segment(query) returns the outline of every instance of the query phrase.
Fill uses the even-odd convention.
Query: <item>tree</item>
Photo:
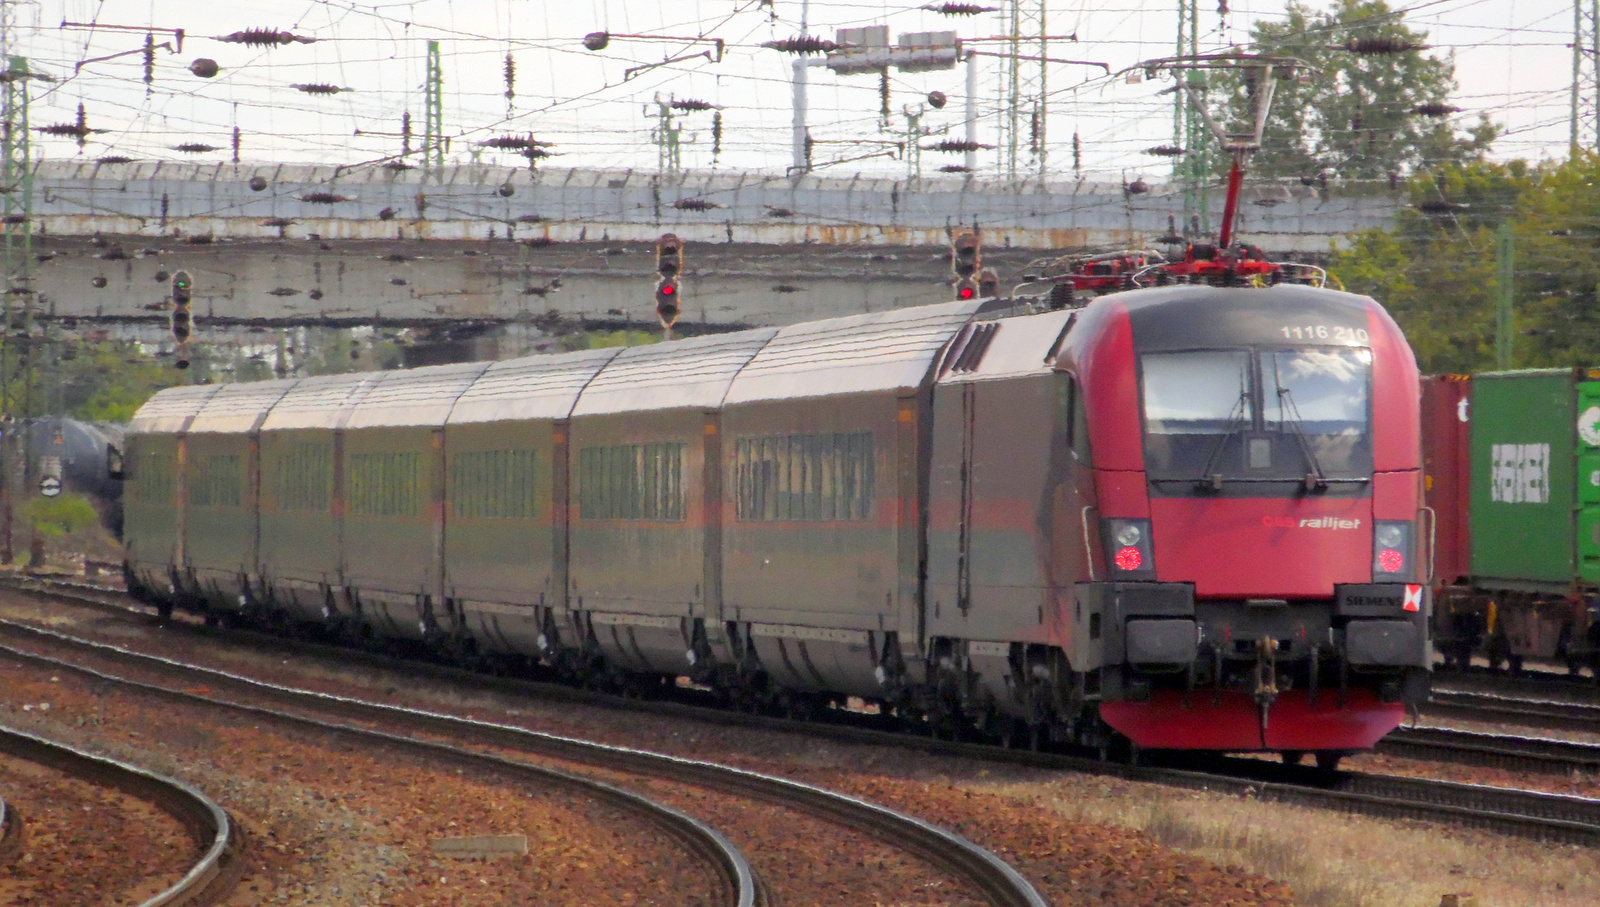
[[[1499,132],[1484,116],[1462,133],[1441,116],[1418,113],[1418,108],[1446,109],[1455,86],[1453,57],[1438,58],[1418,48],[1389,53],[1357,53],[1347,49],[1353,41],[1386,43],[1390,47],[1422,48],[1428,35],[1403,25],[1403,11],[1392,10],[1384,0],[1337,0],[1327,12],[1317,12],[1297,0],[1290,0],[1283,21],[1260,21],[1252,28],[1253,52],[1297,58],[1308,65],[1306,82],[1280,78],[1261,148],[1250,165],[1256,175],[1271,177],[1306,177],[1321,173],[1349,180],[1372,180],[1411,174],[1439,165],[1472,163],[1481,159]],[[1251,87],[1236,77],[1216,79],[1222,103],[1235,122],[1247,122]]]
[[[1463,373],[1495,368],[1498,230],[1509,224],[1515,249],[1512,367],[1600,366],[1600,157],[1583,153],[1564,162],[1533,168],[1523,162],[1471,164],[1413,178],[1409,187],[1412,206],[1399,214],[1393,230],[1360,233],[1330,261],[1330,269],[1350,290],[1373,296],[1387,307],[1405,332],[1425,373]]]

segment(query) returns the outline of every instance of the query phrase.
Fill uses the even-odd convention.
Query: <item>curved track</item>
[[[178,780],[167,778],[121,762],[95,755],[18,730],[0,727],[0,752],[98,784],[113,787],[130,796],[152,803],[181,822],[201,852],[201,856],[179,881],[145,901],[139,907],[160,907],[218,903],[231,893],[237,882],[239,839],[236,827],[222,808],[198,790]],[[10,838],[10,814],[5,837]]]
[[[0,621],[0,629],[138,666],[182,672],[204,679],[207,685],[355,721],[377,721],[632,774],[646,775],[778,804],[867,833],[909,852],[964,882],[994,907],[1046,907],[1047,903],[1021,875],[990,852],[960,836],[908,815],[807,784],[715,764],[595,743],[513,727],[266,684],[252,679],[81,639],[10,621]],[[261,713],[279,719],[311,724],[330,731],[365,734],[379,733],[154,685],[144,684],[7,646],[0,646],[6,654],[125,684],[133,684],[149,692]],[[452,747],[384,733],[386,741],[425,748],[453,758],[494,758]],[[739,856],[744,885],[739,892],[739,905],[754,904],[753,874]],[[514,767],[527,765],[503,760]]]
[[[655,701],[647,709],[658,714],[669,712],[702,721],[792,731],[850,741],[914,748],[929,752],[1052,769],[1104,775],[1194,789],[1205,789],[1343,812],[1394,818],[1419,819],[1542,840],[1600,845],[1600,801],[1473,785],[1352,772],[1328,772],[1301,766],[1287,766],[1256,759],[1211,757],[1184,762],[1182,754],[1159,765],[1121,765],[1073,755],[1005,750],[991,745],[945,741],[873,728],[871,720],[852,714],[830,716],[843,721],[802,723],[786,719],[747,715],[717,708]],[[374,664],[484,688],[623,707],[634,705],[613,696],[577,691],[561,685],[487,677],[460,669],[362,654]],[[106,601],[102,596],[123,597],[119,591],[94,588],[95,595],[42,589],[38,593],[117,612],[148,617],[149,611],[133,605]],[[352,658],[350,650],[326,646],[322,651],[333,657]],[[246,634],[259,644],[283,644],[274,637]],[[295,651],[308,652],[308,647],[296,642]]]
[[[20,857],[25,845],[25,827],[21,812],[0,798],[0,870],[9,865]]]
[[[759,907],[764,901],[754,874],[743,854],[713,829],[672,808],[614,786],[579,775],[424,740],[324,721],[136,681],[40,654],[0,644],[0,653],[15,659],[58,670],[71,671],[102,681],[157,695],[218,706],[336,734],[355,736],[399,748],[420,752],[434,760],[470,766],[480,771],[486,768],[543,785],[561,785],[638,816],[680,842],[705,863],[722,890],[718,902],[735,907]],[[72,644],[72,638],[48,634],[49,641]],[[114,647],[96,650],[103,655]],[[1,622],[7,630],[15,627]],[[0,737],[0,749],[6,746]]]

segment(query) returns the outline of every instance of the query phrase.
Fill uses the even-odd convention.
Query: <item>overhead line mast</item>
[[[1209,198],[1207,191],[1211,168],[1207,127],[1198,109],[1195,94],[1204,97],[1207,76],[1203,70],[1195,69],[1178,74],[1181,84],[1194,88],[1195,95],[1181,87],[1174,92],[1174,127],[1173,146],[1181,151],[1174,157],[1173,179],[1183,190],[1183,220],[1180,230],[1187,236],[1202,236],[1211,233]],[[1194,60],[1198,58],[1198,0],[1178,0],[1178,28],[1176,58]]]
[[[1047,87],[1048,45],[1046,15],[1046,0],[1007,0],[1004,15],[1005,34],[1008,40],[1002,94],[1002,139],[999,144],[1001,172],[1009,182],[1016,183],[1026,178],[1026,171],[1031,165],[1042,184],[1046,174],[1047,162],[1046,125],[1048,116]]]
[[[1573,0],[1574,24],[1572,47],[1572,80],[1570,88],[1570,151],[1574,154],[1581,150],[1600,151],[1600,0]]]

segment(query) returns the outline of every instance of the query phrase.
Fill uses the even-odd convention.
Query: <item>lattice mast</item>
[[[1185,151],[1174,159],[1173,180],[1183,188],[1183,222],[1181,228],[1185,235],[1207,235],[1210,231],[1208,185],[1211,168],[1209,131],[1190,92],[1181,88],[1174,92],[1174,146]],[[1198,0],[1178,0],[1178,26],[1176,58],[1194,61],[1199,54]],[[1203,69],[1178,71],[1177,77],[1203,97],[1206,75]]]
[[[1572,81],[1570,89],[1570,148],[1573,153],[1583,150],[1600,150],[1600,0],[1574,0],[1574,27],[1572,47]]]
[[[1004,9],[1004,33],[1008,38],[1002,86],[1002,135],[999,147],[1001,172],[1012,183],[1026,178],[1025,171],[1032,169],[1042,182],[1046,174],[1047,162],[1046,126],[1048,118],[1046,0],[1008,0]]]
[[[430,39],[427,46],[427,63],[425,83],[425,133],[422,151],[425,172],[431,174],[436,181],[441,180],[444,163],[444,142],[442,117],[443,99],[443,84],[442,65],[439,42]]]
[[[5,65],[0,74],[0,151],[0,188],[3,188],[4,267],[5,275],[4,332],[8,340],[20,330],[24,338],[31,332],[33,309],[33,277],[32,232],[33,184],[29,114],[29,89],[32,76],[27,58],[13,53],[19,46],[15,4],[9,0],[0,0],[0,59]],[[15,352],[9,342],[0,343],[0,412],[13,413],[19,402],[14,386]]]

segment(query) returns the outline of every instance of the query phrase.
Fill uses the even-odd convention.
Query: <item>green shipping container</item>
[[[1588,371],[1553,369],[1486,373],[1472,377],[1470,445],[1471,571],[1475,584],[1484,589],[1558,592],[1600,582],[1600,381],[1587,380]]]

